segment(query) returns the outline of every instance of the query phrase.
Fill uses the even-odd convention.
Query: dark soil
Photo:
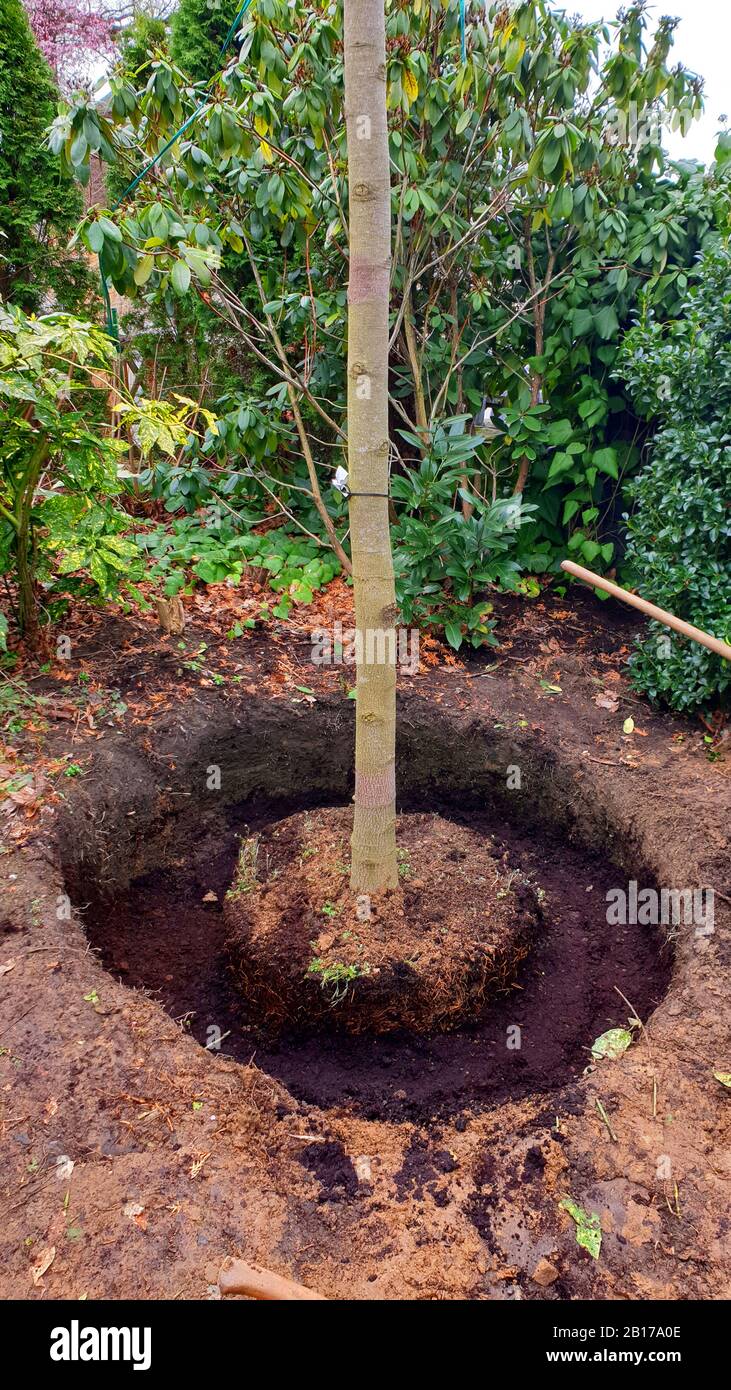
[[[519,872],[545,891],[544,925],[529,958],[523,962],[511,991],[495,1000],[481,1023],[452,1034],[428,1038],[404,1034],[386,1038],[294,1037],[266,1044],[253,1029],[228,972],[221,902],[235,867],[238,841],[234,829],[214,858],[206,838],[169,872],[157,871],[136,881],[128,893],[86,912],[86,930],[107,968],[131,985],[152,990],[173,1017],[187,1022],[194,1037],[205,1046],[220,1028],[223,1053],[247,1062],[251,1059],[305,1102],[357,1111],[369,1118],[418,1119],[486,1106],[559,1087],[587,1067],[592,1041],[609,1027],[625,1023],[632,1007],[644,1019],[662,998],[671,971],[671,955],[653,930],[639,926],[607,926],[605,893],[619,881],[611,866],[558,838],[524,833],[483,813],[466,816],[472,829],[491,837],[510,869]],[[214,891],[217,902],[202,901]]]
[[[401,814],[397,826],[399,881],[393,889],[358,896],[349,885],[349,843],[353,820],[352,809],[328,808],[297,813],[242,841],[236,871],[223,907],[231,972],[248,1021],[261,1023],[268,1036],[316,1030],[384,1035],[400,1030],[419,1033],[448,1031],[479,1018],[491,996],[510,991],[518,966],[538,939],[542,914],[539,894],[521,873],[511,870],[486,836],[432,814]]]

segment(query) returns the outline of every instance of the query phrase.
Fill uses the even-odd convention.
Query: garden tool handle
[[[560,564],[563,570],[589,585],[600,589],[643,612],[650,617],[709,649],[726,660],[731,662],[731,645],[709,634],[614,583],[571,561],[565,560]]]

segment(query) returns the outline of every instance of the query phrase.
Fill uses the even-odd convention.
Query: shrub
[[[629,519],[628,570],[642,595],[724,641],[731,635],[731,255],[727,246],[704,254],[678,320],[660,325],[649,308],[624,340],[620,369],[640,410],[657,424],[649,462],[627,489],[635,507]],[[630,665],[636,688],[680,711],[707,710],[727,702],[731,681],[731,664],[653,622],[639,641]]]

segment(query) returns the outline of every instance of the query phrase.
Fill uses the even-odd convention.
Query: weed
[[[320,984],[323,989],[330,992],[331,1003],[334,1005],[344,998],[350,985],[358,978],[370,974],[370,965],[366,962],[361,966],[354,964],[347,964],[337,961],[329,964],[319,957],[315,957],[308,966],[307,974],[319,977]]]
[[[234,898],[253,891],[257,886],[257,866],[259,850],[259,837],[253,836],[242,841],[236,868],[236,873],[233,887],[229,892],[229,897]]]

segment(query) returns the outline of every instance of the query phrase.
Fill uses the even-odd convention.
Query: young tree
[[[349,196],[349,244],[347,406],[351,541],[356,620],[360,648],[357,670],[355,805],[352,845],[351,886],[361,893],[398,885],[395,832],[395,664],[388,661],[388,642],[394,643],[395,596],[388,509],[389,473],[388,366],[391,208],[386,91],[385,17],[383,0],[344,0],[344,67]],[[380,633],[381,651],[375,649],[375,636]]]
[[[50,69],[36,46],[21,0],[0,0],[0,248],[0,298],[13,299],[27,309],[36,308],[49,290],[64,306],[74,306],[88,280],[83,262],[65,249],[69,234],[81,214],[81,199],[73,181],[45,147],[45,132],[55,113],[58,94]]]

